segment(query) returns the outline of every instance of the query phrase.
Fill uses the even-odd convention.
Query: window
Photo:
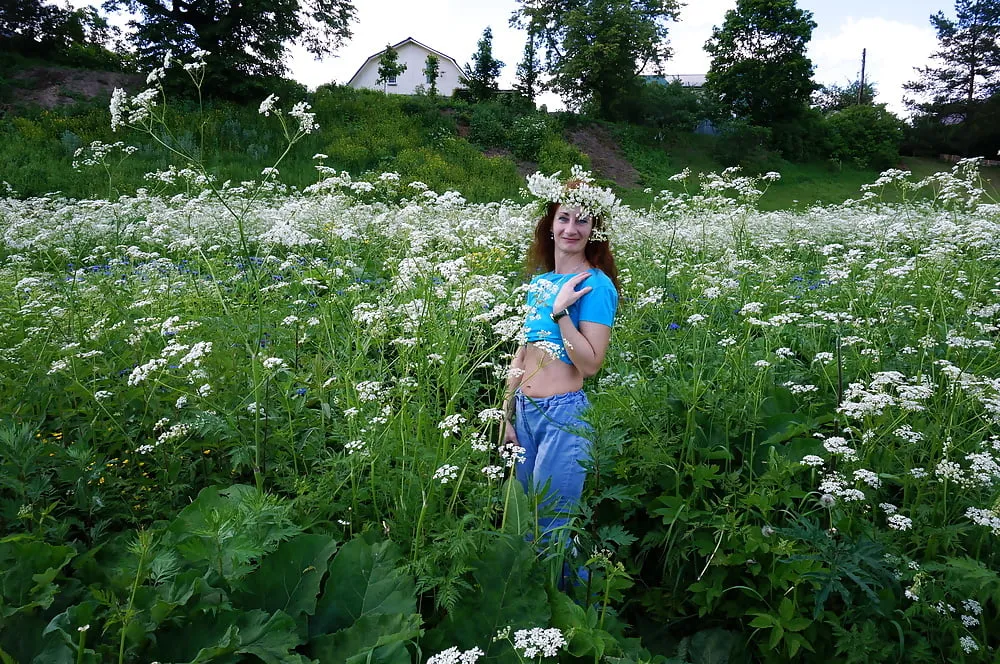
[[[387,82],[388,85],[397,85],[397,77],[394,75],[388,77]]]

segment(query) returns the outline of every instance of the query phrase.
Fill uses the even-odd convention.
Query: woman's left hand
[[[592,287],[586,286],[579,290],[575,288],[592,274],[588,271],[576,275],[567,281],[562,287],[556,296],[553,302],[553,312],[558,312],[566,309],[577,301],[584,295],[591,291]]]

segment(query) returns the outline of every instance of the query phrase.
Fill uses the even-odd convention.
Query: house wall
[[[397,94],[415,94],[417,86],[429,87],[423,72],[429,51],[411,42],[407,42],[396,49],[399,56],[399,61],[407,65],[406,70],[398,76],[396,85],[385,85],[385,92]],[[465,87],[460,84],[461,73],[452,61],[438,55],[440,75],[437,81],[438,94],[450,96],[457,87]],[[352,80],[351,87],[383,90],[383,84],[377,82],[378,77],[379,57],[370,58]]]

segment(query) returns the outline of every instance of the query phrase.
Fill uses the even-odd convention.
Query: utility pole
[[[858,93],[858,105],[861,105],[863,102],[863,98],[865,87],[865,77],[866,55],[866,49],[863,49],[862,54],[861,72],[860,79],[860,83]]]

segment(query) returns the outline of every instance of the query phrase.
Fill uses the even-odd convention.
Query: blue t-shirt
[[[550,272],[533,277],[530,282],[526,302],[529,311],[522,330],[527,343],[545,342],[551,352],[565,363],[573,364],[565,350],[558,324],[551,319],[552,307],[556,296],[566,282],[576,274],[561,274]],[[588,286],[592,289],[568,308],[573,323],[578,326],[581,321],[593,322],[612,327],[618,303],[618,294],[611,279],[598,268],[590,268],[590,276],[579,284],[578,290]]]

